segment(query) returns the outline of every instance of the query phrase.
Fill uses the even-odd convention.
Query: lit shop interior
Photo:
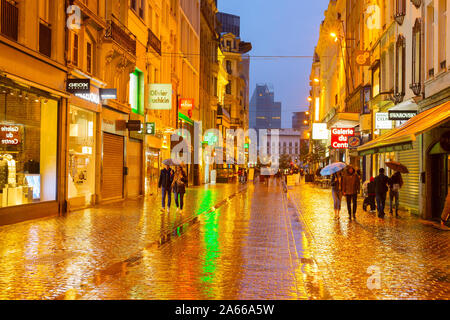
[[[49,93],[17,83],[11,81],[6,83],[0,82],[0,207],[8,207],[56,200],[57,188],[57,145],[58,139],[57,135],[58,123],[58,100]]]

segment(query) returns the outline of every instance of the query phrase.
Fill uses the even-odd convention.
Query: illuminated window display
[[[70,202],[74,206],[79,206],[90,205],[94,203],[95,187],[95,113],[70,105],[69,118],[70,123],[69,142],[69,184],[68,188]]]
[[[17,84],[12,83],[0,83],[0,207],[8,207],[40,202],[56,200],[57,190],[57,149],[58,101],[46,92]]]

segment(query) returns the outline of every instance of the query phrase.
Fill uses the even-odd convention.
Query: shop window
[[[43,92],[36,89],[25,89],[12,83],[4,84],[0,83],[0,132],[0,207],[7,207],[56,200],[57,190],[57,151],[58,101],[52,99]]]
[[[142,72],[137,70],[130,75],[129,92],[129,102],[131,106],[132,111],[137,114],[144,114],[144,81]]]
[[[68,191],[70,205],[76,207],[94,204],[95,186],[95,121],[95,113],[71,105],[69,112],[70,125],[69,130],[69,168]]]
[[[396,46],[396,66],[395,70],[396,73],[395,92],[394,94],[395,102],[398,103],[402,102],[405,95],[405,70],[406,72],[405,65],[406,53],[405,38],[401,35],[399,35]]]
[[[415,95],[419,95],[421,91],[421,69],[422,61],[421,50],[422,46],[421,33],[422,27],[421,20],[419,17],[415,22],[413,29],[412,48],[412,82],[410,87],[413,91]]]

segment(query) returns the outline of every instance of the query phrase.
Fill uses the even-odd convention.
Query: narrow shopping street
[[[280,183],[273,180],[269,186],[262,184],[249,185],[225,184],[188,188],[185,213],[177,215],[173,207],[170,214],[160,212],[160,199],[155,197],[122,202],[71,213],[66,217],[53,217],[0,227],[0,273],[1,299],[447,299],[450,293],[449,254],[450,233],[437,230],[402,212],[400,220],[389,216],[382,222],[372,214],[359,211],[356,222],[349,222],[344,208],[340,222],[333,219],[330,190],[303,183],[285,193]],[[378,268],[381,278],[381,288],[370,290],[367,285],[370,275],[368,268]]]

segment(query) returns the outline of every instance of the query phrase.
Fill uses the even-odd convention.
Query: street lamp
[[[310,102],[312,102],[313,98],[312,100],[312,96],[311,98],[310,96],[306,99]]]

